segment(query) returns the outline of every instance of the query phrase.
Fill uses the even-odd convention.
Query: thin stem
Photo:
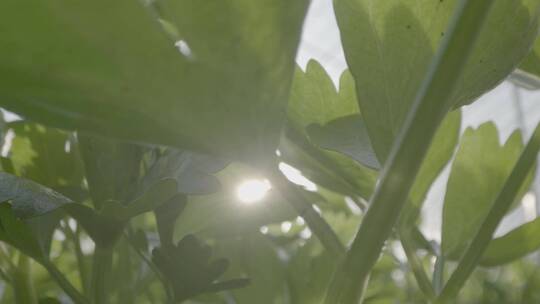
[[[71,284],[54,264],[47,260],[43,260],[45,261],[40,261],[40,264],[47,270],[49,274],[57,283],[68,296],[72,299],[74,303],[81,304],[87,304],[90,302]]]
[[[426,298],[431,302],[436,298],[435,290],[433,288],[429,279],[421,262],[416,255],[414,248],[411,243],[411,238],[409,232],[400,232],[400,239],[409,264],[417,282],[419,287],[423,293]]]
[[[93,269],[91,285],[92,286],[93,294],[92,302],[95,304],[108,303],[107,294],[107,282],[112,266],[112,248],[105,248],[96,243],[96,245],[93,260]]]
[[[85,295],[89,294],[88,293],[88,289],[89,285],[88,278],[89,278],[87,269],[85,261],[80,242],[80,227],[78,224],[75,231],[72,230],[67,221],[66,221],[63,229],[66,234],[72,241],[74,246],[81,283],[82,288]]]
[[[488,214],[467,250],[443,290],[439,298],[439,303],[444,303],[455,297],[477,265],[490,242],[497,227],[502,219],[508,211],[517,196],[522,185],[527,177],[537,158],[538,153],[540,149],[540,122],[536,128],[514,168],[496,199]]]
[[[436,259],[434,267],[432,282],[436,294],[440,294],[444,286],[444,272],[445,260],[444,256],[440,255],[436,257]]]
[[[32,276],[32,260],[24,254],[19,254],[19,259],[17,267],[14,269],[13,278],[13,285],[15,297],[15,303],[20,304],[37,304],[38,302],[34,287]]]
[[[318,238],[324,247],[337,258],[340,259],[344,256],[346,251],[345,248],[336,234],[329,225],[314,209],[312,203],[308,201],[304,195],[297,186],[292,184],[276,169],[269,173],[269,177],[273,186],[275,186],[283,197],[287,200],[304,220],[308,226]]]
[[[454,105],[453,94],[457,85],[462,78],[462,74],[474,47],[478,35],[494,0],[462,0],[457,3],[457,8],[446,36],[430,66],[428,73],[413,102],[402,129],[393,146],[389,157],[382,172],[379,182],[372,197],[370,206],[365,215],[346,258],[335,273],[328,290],[325,304],[356,304],[361,301],[363,294],[363,287],[367,282],[369,274],[379,257],[385,241],[389,237],[402,209],[435,133],[442,120]]]

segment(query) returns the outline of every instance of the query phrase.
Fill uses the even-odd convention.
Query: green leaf
[[[463,135],[449,178],[444,202],[442,234],[442,249],[445,256],[453,258],[460,257],[469,244],[472,235],[476,232],[489,211],[496,197],[520,155],[523,148],[521,133],[517,130],[510,136],[504,145],[499,145],[499,135],[496,127],[492,122],[481,125],[478,129],[468,128]]]
[[[2,83],[0,103],[8,109],[31,119],[56,126],[79,129],[127,139],[201,150],[245,159],[273,153],[278,142],[291,81],[296,50],[308,1],[265,0],[255,2],[248,0],[202,2],[190,0],[159,1],[165,20],[176,27],[181,42],[172,40],[156,19],[139,1],[120,0],[113,3],[103,0],[74,3],[67,1],[10,0],[0,3],[0,24],[2,39],[0,44],[0,72]]]
[[[436,1],[389,1],[367,0],[335,0],[335,10],[347,61],[355,80],[360,108],[379,160],[383,163],[387,158],[392,144],[398,133],[402,129],[404,120],[438,46],[447,34],[447,26],[458,1],[454,0]],[[540,14],[540,3],[535,0],[517,0],[513,1],[497,1],[486,20],[486,25],[478,38],[471,58],[451,96],[451,103],[457,107],[471,102],[503,80],[517,65],[527,53],[538,32],[538,18]]]
[[[540,77],[540,39],[537,39],[531,51],[528,55],[523,61],[519,67],[520,69],[537,77]]]
[[[79,204],[69,204],[64,206],[67,213],[77,221],[77,223],[81,225],[92,240],[101,247],[110,248],[119,238],[124,227],[125,223],[109,216],[104,216],[100,214],[93,209],[85,205]]]
[[[86,196],[82,187],[84,174],[83,167],[79,152],[78,145],[72,134],[53,128],[47,128],[39,124],[23,121],[17,121],[6,124],[6,134],[12,133],[13,137],[9,153],[9,159],[13,166],[13,173],[21,177],[27,178],[60,192],[74,199],[79,199]]]
[[[356,95],[354,85],[354,81],[350,73],[346,70],[341,76],[339,82],[339,88],[336,88],[331,79],[320,63],[314,60],[310,60],[307,65],[305,73],[298,66],[295,72],[291,92],[289,104],[287,112],[289,119],[295,128],[299,130],[305,135],[305,130],[309,125],[314,124],[324,125],[338,118],[355,114],[359,114],[358,104],[356,100]]]
[[[531,173],[537,170],[532,170],[535,166],[540,148],[540,124],[538,124],[519,158],[505,182],[503,187],[499,192],[487,215],[476,232],[470,245],[446,284],[439,296],[438,302],[445,303],[454,298],[472,273],[477,264],[481,261],[482,256],[488,247],[496,229],[514,201],[518,198],[523,190],[523,186],[527,185],[527,181]]]
[[[249,277],[250,283],[247,287],[233,291],[232,295],[237,303],[251,303],[264,304],[287,303],[283,298],[286,296],[286,277],[285,264],[278,253],[278,249],[269,238],[257,232],[247,234],[239,238],[222,240],[216,244],[216,255],[225,257],[231,261],[230,269],[225,275],[226,278],[243,277]]]
[[[152,260],[171,285],[174,292],[175,302],[181,302],[202,293],[220,291],[226,289],[232,289],[244,287],[250,282],[246,279],[238,279],[219,282],[214,282],[223,275],[229,266],[229,260],[221,258],[211,261],[212,249],[192,235],[188,235],[178,242],[176,246],[167,249],[163,248],[155,248],[152,253]]]
[[[505,264],[521,258],[539,249],[540,247],[540,238],[538,237],[540,234],[540,218],[538,218],[521,226],[500,237],[493,239],[484,253],[479,265],[488,266],[496,266]]]
[[[360,115],[351,115],[336,119],[323,126],[316,124],[309,125],[307,130],[310,138],[313,143],[321,148],[331,150],[345,154],[359,163],[376,170],[380,169],[380,164],[374,152],[364,123]]]
[[[290,291],[291,303],[304,304],[319,303],[320,299],[324,297],[325,289],[331,278],[329,274],[333,272],[337,263],[335,257],[326,251],[318,252],[314,249],[318,246],[313,238],[306,242],[306,244],[299,248],[295,254],[291,259],[290,263],[287,268],[288,272],[288,284]]]
[[[271,223],[279,222],[296,217],[297,213],[275,190],[270,189],[264,198],[259,201],[251,203],[242,202],[237,194],[238,188],[244,181],[255,180],[264,181],[264,177],[247,167],[234,163],[216,175],[222,185],[221,191],[208,195],[200,195],[188,196],[187,205],[176,222],[175,231],[175,241],[188,234],[205,233],[212,235],[223,236],[240,235],[258,230],[261,226]]]
[[[24,221],[16,217],[10,204],[5,202],[0,204],[0,222],[1,226],[0,233],[0,240],[1,240],[13,246],[25,254],[39,261],[41,261],[48,258],[48,251],[45,251],[47,247],[43,247],[41,242],[37,239],[37,235],[33,229]]]
[[[172,179],[163,179],[155,184],[140,196],[127,204],[120,204],[114,201],[108,201],[104,202],[102,209],[99,210],[99,214],[102,216],[111,218],[120,221],[127,221],[133,217],[154,210],[172,198],[178,193],[176,181]]]
[[[438,128],[453,105],[452,95],[461,80],[462,73],[466,68],[472,53],[475,42],[494,3],[493,1],[476,1],[460,0],[457,6],[447,30],[447,36],[431,62],[423,80],[412,100],[408,102],[413,105],[407,112],[407,118],[397,140],[393,144],[391,152],[370,202],[370,206],[363,218],[362,222],[346,256],[334,274],[326,295],[325,303],[332,304],[338,303],[349,304],[361,302],[370,273],[379,258],[385,242],[391,234],[404,206],[420,168]]]
[[[177,182],[178,192],[189,194],[207,194],[218,191],[220,187],[219,181],[212,174],[222,170],[229,163],[225,160],[202,154],[179,150],[171,149],[167,149],[152,166],[144,178],[143,184],[147,185],[164,178],[174,178]]]
[[[24,217],[26,218],[38,216],[51,212],[67,204],[73,203],[72,200],[48,188],[29,180],[25,179],[9,174],[0,171],[0,202],[11,200],[13,205],[13,211],[20,217]]]
[[[125,203],[133,198],[137,191],[141,168],[141,164],[144,148],[140,146],[115,140],[83,134],[78,135],[80,147],[85,169],[88,186],[94,205],[99,210],[107,200],[113,200],[121,203]]]
[[[343,152],[342,147],[330,146],[316,142],[319,134],[308,134],[313,136],[310,141],[307,131],[308,126],[326,125],[335,120],[349,116],[359,114],[353,79],[347,71],[342,74],[338,91],[334,85],[330,77],[317,61],[312,60],[308,63],[305,73],[297,67],[287,113],[288,117],[288,124],[286,134],[282,138],[279,148],[284,161],[302,170],[303,174],[313,181],[335,191],[351,196],[360,196],[368,199],[373,189],[377,173],[349,157],[337,152],[323,149],[322,147]],[[366,145],[369,141],[367,137],[358,136],[362,131],[361,126],[360,129],[347,128],[347,136],[342,136],[341,141],[354,142],[356,151],[366,151],[368,155],[372,147]],[[360,162],[369,163],[374,161],[370,158],[366,159],[354,152]]]

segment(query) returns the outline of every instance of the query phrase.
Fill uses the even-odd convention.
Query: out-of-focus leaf
[[[188,234],[205,232],[214,235],[229,235],[243,234],[256,231],[263,225],[282,221],[296,217],[298,213],[275,191],[270,189],[264,198],[259,201],[250,203],[242,202],[238,196],[238,188],[244,181],[255,180],[264,181],[264,177],[246,167],[235,162],[216,175],[222,185],[222,189],[218,192],[208,195],[199,195],[189,196],[186,207],[176,222],[175,231],[175,241]]]
[[[450,19],[458,1],[453,0],[439,1],[390,1],[368,0],[343,0],[334,2],[337,19],[340,30],[347,62],[356,81],[356,88],[361,111],[378,157],[382,163],[386,160],[395,138],[402,127],[405,117],[418,90],[436,50],[445,34]],[[470,60],[451,98],[455,107],[468,104],[503,80],[527,54],[538,32],[538,18],[540,14],[540,3],[535,0],[518,0],[514,1],[496,1],[486,20],[486,25],[479,36]]]
[[[119,221],[126,221],[133,217],[146,212],[152,211],[172,198],[177,194],[177,185],[175,180],[171,179],[163,179],[156,183],[140,196],[127,204],[120,204],[114,201],[108,201],[104,202],[102,209],[99,210],[100,215],[112,218]]]
[[[168,201],[157,208],[154,211],[158,233],[160,238],[160,243],[162,247],[166,248],[169,246],[173,246],[174,232],[175,224],[178,217],[181,214],[185,207],[187,202],[187,195],[180,194],[175,196]]]
[[[202,293],[211,292],[215,292],[228,289],[234,289],[244,287],[250,282],[246,279],[236,279],[218,282],[214,282],[223,275],[229,266],[229,260],[221,258],[211,261],[212,251],[211,247],[201,242],[192,235],[188,235],[181,240],[177,245],[168,249],[160,248],[155,248],[152,253],[152,260],[162,273],[167,280],[171,285],[174,292],[175,302],[181,302]]]
[[[442,249],[445,256],[457,259],[467,247],[471,239],[481,224],[494,202],[506,179],[509,175],[523,148],[521,134],[518,130],[512,134],[502,147],[499,143],[499,137],[497,129],[493,123],[485,123],[477,129],[468,128],[463,135],[456,157],[452,165],[452,169],[448,182],[443,211],[442,242]],[[524,190],[530,185],[530,181],[522,186]]]
[[[539,249],[540,247],[540,218],[538,218],[533,221],[527,223],[515,229],[500,237],[493,239],[490,243],[481,260],[480,264],[484,266],[496,266],[508,263],[523,257]]]
[[[32,181],[15,176],[4,172],[0,172],[0,202],[11,200],[13,205],[13,211],[20,217],[26,217],[24,218],[39,216],[53,211],[67,204],[73,203],[73,201],[59,193]]]
[[[175,181],[171,179],[163,179],[131,202],[123,204],[117,201],[110,200],[103,202],[101,209],[97,210],[81,204],[73,204],[65,205],[64,208],[71,216],[77,220],[95,242],[107,246],[113,244],[119,237],[126,223],[132,218],[143,213],[151,211],[166,203],[177,194]]]
[[[212,174],[221,170],[226,166],[228,162],[219,158],[191,152],[172,149],[167,149],[152,166],[144,179],[144,183],[148,185],[160,179],[167,178],[175,178],[178,185],[178,192],[189,194],[208,194],[219,190],[220,185],[218,181]]]
[[[14,174],[18,176],[24,177],[55,190],[73,199],[79,199],[84,197],[82,186],[84,172],[79,153],[78,145],[72,134],[53,128],[47,128],[41,125],[25,121],[15,121],[6,125],[7,133],[13,135],[9,152],[9,158],[13,167]]]
[[[332,273],[336,267],[337,261],[334,256],[330,255],[327,251],[322,251],[316,252],[313,247],[317,246],[315,239],[310,239],[301,247],[297,251],[290,261],[287,268],[288,272],[288,284],[290,292],[291,303],[304,304],[319,303],[324,296],[328,284],[331,278],[328,274]]]
[[[230,267],[224,278],[247,277],[250,279],[250,284],[244,288],[236,290],[232,292],[233,297],[237,303],[249,303],[266,304],[285,303],[286,281],[285,264],[279,255],[278,250],[268,238],[257,231],[257,232],[244,235],[240,238],[221,240],[215,247],[216,255],[225,257],[230,260]]]
[[[109,216],[104,216],[100,214],[93,209],[85,205],[79,204],[69,204],[64,206],[67,213],[77,221],[95,243],[103,247],[110,247],[118,240],[124,227],[124,222]]]
[[[143,148],[137,145],[89,135],[79,134],[79,141],[89,188],[94,205],[99,209],[105,201],[112,200],[125,203],[133,198],[137,191],[137,187],[140,175]]]
[[[44,298],[40,298],[38,302],[38,304],[61,304],[61,303],[58,299],[50,297],[46,297]]]
[[[316,124],[309,125],[307,130],[310,138],[313,143],[321,148],[343,153],[358,162],[372,169],[380,169],[380,164],[373,150],[368,134],[361,116],[358,114],[342,117],[334,120],[323,126]]]
[[[16,217],[10,204],[5,202],[0,204],[0,222],[1,226],[0,231],[0,240],[1,240],[13,246],[24,253],[39,261],[42,261],[48,258],[48,252],[47,250],[49,245],[43,246],[45,242],[40,242],[35,231],[24,221]]]
[[[529,54],[523,61],[519,67],[520,69],[537,77],[540,77],[540,39],[537,39],[533,47],[533,48]]]
[[[294,60],[308,1],[267,0],[254,2],[250,0],[225,1],[159,1],[165,20],[176,27],[180,40],[175,42],[166,34],[155,16],[138,1],[122,0],[112,2],[103,0],[74,3],[67,1],[10,0],[0,3],[0,24],[2,40],[0,44],[0,74],[4,75],[0,89],[1,104],[10,110],[32,119],[57,126],[80,129],[121,138],[202,150],[244,159],[273,153],[278,143],[293,71]]]

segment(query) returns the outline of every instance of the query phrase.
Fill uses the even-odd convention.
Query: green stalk
[[[325,248],[338,259],[340,259],[345,256],[345,248],[336,234],[326,221],[317,213],[313,207],[312,203],[307,200],[303,193],[299,190],[297,186],[292,184],[277,170],[273,170],[269,175],[271,182],[292,206],[305,221],[307,225]]]
[[[455,297],[477,265],[489,244],[498,225],[515,200],[521,187],[535,163],[540,149],[540,124],[538,124],[532,136],[505,183],[501,191],[498,195],[491,209],[460,262],[458,266],[451,276],[439,297],[439,302],[444,303]]]
[[[57,283],[68,296],[72,299],[74,303],[81,304],[89,304],[88,300],[75,288],[56,267],[54,264],[47,260],[39,262],[45,268],[46,268],[49,274]]]
[[[37,304],[38,302],[34,287],[32,276],[32,262],[30,258],[23,254],[19,254],[18,266],[14,269],[13,278],[13,283],[15,298],[15,303],[20,304]]]
[[[111,270],[112,266],[112,248],[107,247],[103,247],[96,243],[93,259],[93,270],[91,283],[93,294],[92,303],[97,304],[108,303],[107,290],[109,274]]]
[[[444,286],[444,272],[445,260],[444,256],[440,255],[436,259],[434,267],[432,283],[436,294],[440,294]]]
[[[453,93],[471,54],[477,37],[494,0],[460,0],[451,22],[448,33],[431,64],[427,75],[413,103],[403,127],[393,146],[390,156],[383,170],[369,208],[364,217],[350,250],[334,275],[327,292],[325,304],[356,304],[361,301],[363,294],[362,286],[366,284],[370,272],[380,255],[385,241],[390,235],[397,220],[435,133],[443,118],[453,106]]]
[[[421,262],[416,255],[414,248],[411,243],[411,238],[409,232],[401,232],[400,237],[401,243],[414,276],[420,289],[424,295],[430,302],[435,300],[436,296],[435,291],[429,279]]]
[[[88,291],[89,284],[88,279],[89,278],[87,270],[87,266],[85,262],[84,255],[81,248],[80,239],[80,229],[78,225],[74,232],[66,221],[65,223],[65,227],[64,231],[66,235],[70,238],[73,243],[76,258],[78,267],[81,284],[84,294],[87,295]]]

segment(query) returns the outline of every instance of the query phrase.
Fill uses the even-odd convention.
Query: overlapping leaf
[[[521,135],[519,131],[514,132],[503,146],[499,145],[499,137],[497,129],[493,123],[485,123],[475,130],[470,128],[465,131],[453,164],[448,182],[443,211],[442,242],[442,248],[444,255],[457,259],[469,244],[471,236],[475,234],[490,209],[519,156],[523,147]],[[530,177],[528,183],[522,186],[524,190],[530,184]]]
[[[102,0],[78,2],[59,0],[45,2],[35,0],[9,1],[0,3],[0,45],[1,105],[22,115],[47,124],[96,132],[103,135],[201,150],[244,159],[251,159],[272,153],[277,145],[293,71],[294,58],[308,1],[265,0],[205,1],[181,0],[159,1],[165,21],[176,28],[180,41],[169,38],[154,16],[138,1],[123,0],[111,2]]]
[[[46,214],[73,202],[72,200],[48,188],[27,179],[20,178],[11,174],[0,172],[0,202],[12,201],[14,211],[21,217],[29,218]]]
[[[494,239],[490,242],[489,246],[483,256],[480,264],[486,266],[495,266],[505,264],[523,257],[539,249],[540,247],[540,238],[538,237],[540,233],[540,219],[537,218],[533,221],[526,223],[502,236]]]
[[[326,71],[317,62],[312,60],[308,64],[305,72],[297,68],[293,84],[288,111],[289,125],[287,136],[283,138],[279,148],[284,161],[302,169],[303,174],[315,182],[328,188],[348,195],[368,198],[373,188],[377,173],[366,167],[362,163],[372,167],[378,167],[377,159],[373,157],[370,140],[364,130],[357,103],[353,80],[348,72],[344,72],[340,79],[339,91],[335,87]],[[352,124],[347,123],[336,128],[331,128],[344,119]],[[329,138],[335,139],[338,133],[340,138],[332,143]],[[346,148],[343,143],[348,143]]]
[[[227,165],[227,161],[219,158],[213,157],[207,155],[173,149],[167,149],[156,161],[149,170],[145,176],[143,182],[145,186],[150,185],[158,180],[165,178],[173,178],[177,181],[178,187],[178,192],[189,194],[208,194],[219,190],[220,186],[219,182],[212,174],[221,170]]]
[[[456,0],[434,1],[423,0],[421,1],[335,0],[335,10],[347,60],[355,80],[360,107],[375,150],[380,161],[385,161],[394,140],[402,125],[406,115],[437,48],[445,34],[446,27],[457,4]],[[457,106],[469,103],[504,79],[516,66],[527,53],[538,32],[538,18],[540,14],[540,3],[535,0],[520,0],[518,1],[497,1],[487,19],[485,28],[478,38],[471,58],[458,85],[453,92],[453,104]]]

